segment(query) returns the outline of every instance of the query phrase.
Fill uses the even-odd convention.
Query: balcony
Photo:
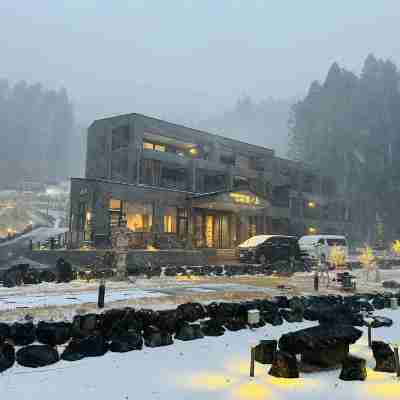
[[[159,160],[159,161],[167,163],[175,164],[186,167],[193,160],[178,155],[174,153],[166,152],[162,152],[154,150],[143,149],[142,154],[142,158],[145,159]]]

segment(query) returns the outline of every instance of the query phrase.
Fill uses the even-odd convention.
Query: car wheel
[[[265,255],[263,254],[261,254],[258,258],[258,260],[260,264],[265,265],[267,261],[267,259]]]

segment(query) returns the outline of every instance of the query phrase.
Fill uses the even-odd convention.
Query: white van
[[[307,235],[300,238],[298,242],[301,251],[306,254],[311,258],[316,261],[320,260],[329,262],[330,256],[332,250],[335,246],[341,251],[343,251],[346,261],[348,258],[348,248],[347,241],[345,236],[337,235]]]

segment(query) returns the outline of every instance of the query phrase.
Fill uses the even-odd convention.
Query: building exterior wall
[[[130,114],[94,121],[88,129],[86,175],[84,179],[72,179],[71,190],[71,211],[70,226],[72,242],[76,245],[84,239],[109,240],[111,236],[109,203],[111,198],[129,202],[144,202],[152,206],[152,234],[164,233],[164,216],[168,207],[183,208],[189,214],[188,236],[192,235],[196,211],[192,210],[189,199],[193,195],[222,191],[249,190],[269,202],[267,207],[254,213],[256,219],[242,212],[228,214],[230,235],[238,241],[252,233],[290,233],[298,235],[309,233],[310,228],[321,232],[328,228],[342,233],[349,221],[332,215],[332,211],[326,211],[326,204],[334,203],[341,204],[336,192],[328,193],[323,178],[305,168],[301,164],[275,157],[273,150],[222,137],[138,114]],[[311,210],[307,205],[310,200],[319,206]],[[230,240],[231,246],[237,244],[234,240]]]

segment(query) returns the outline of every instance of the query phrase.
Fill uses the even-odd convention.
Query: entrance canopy
[[[247,190],[239,190],[237,191],[224,191],[195,195],[191,197],[193,207],[223,211],[239,212],[240,211],[260,211],[270,206],[267,200],[258,196],[252,192]]]

